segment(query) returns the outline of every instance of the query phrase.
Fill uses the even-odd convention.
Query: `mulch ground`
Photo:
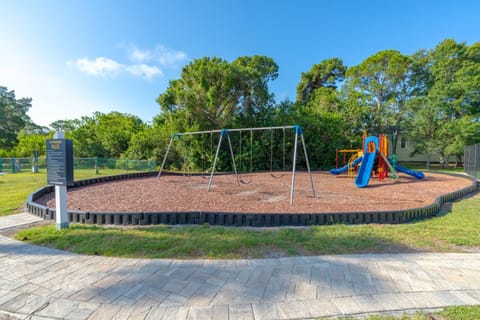
[[[394,179],[388,178],[382,181],[372,178],[367,188],[357,188],[354,184],[354,179],[343,176],[334,176],[326,172],[316,172],[312,174],[316,195],[313,194],[308,174],[303,172],[297,172],[295,181],[294,204],[290,207],[290,195],[292,174],[276,172],[274,177],[268,173],[243,174],[238,177],[245,183],[237,184],[236,175],[214,175],[211,191],[207,191],[209,177],[193,176],[164,175],[159,179],[153,178],[131,179],[97,184],[68,190],[68,209],[95,212],[177,212],[200,211],[270,213],[310,213],[393,210],[421,207],[431,204],[440,195],[470,186],[472,182],[465,178],[441,174],[425,173],[425,180],[418,180],[412,177],[400,174],[400,178]],[[37,200],[42,204],[54,208],[55,204],[54,193]]]

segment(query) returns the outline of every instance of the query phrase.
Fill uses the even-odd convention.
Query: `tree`
[[[275,80],[278,76],[278,67],[272,58],[264,56],[255,55],[251,57],[240,57],[233,61],[231,65],[236,71],[238,78],[236,86],[237,86],[239,93],[239,104],[237,112],[245,114],[248,117],[252,118],[273,102],[273,94],[268,91],[268,82]]]
[[[438,117],[438,110],[433,106],[427,103],[427,97],[421,96],[411,100],[409,109],[413,111],[411,116],[405,127],[409,140],[413,142],[415,146],[413,154],[422,153],[427,156],[426,166],[428,170],[430,166],[431,155],[437,151],[437,143],[439,136],[438,132],[440,125],[440,120]]]
[[[299,102],[293,102],[286,100],[279,103],[273,111],[274,115],[270,125],[277,126],[288,124],[297,124],[302,127],[310,161],[312,168],[330,168],[335,162],[335,149],[340,148],[347,143],[342,134],[342,128],[346,125],[342,116],[343,115],[325,111],[313,111],[308,107]],[[300,158],[299,165],[304,166],[303,152],[300,148],[298,154]],[[289,144],[290,150],[294,147]],[[287,155],[289,160],[291,155]]]
[[[464,153],[464,149],[466,145],[474,144],[480,142],[480,122],[476,121],[470,116],[465,116],[455,120],[448,123],[443,129],[442,133],[445,132],[445,136],[448,137],[449,144],[445,149],[445,153],[449,155],[454,155],[456,158],[455,167],[457,167],[459,163],[461,163]],[[439,141],[442,141],[443,136],[442,135]]]
[[[54,129],[54,131],[64,131],[65,133],[70,132],[71,132],[77,128],[79,124],[79,121],[77,120],[59,120],[52,122],[50,125],[50,127]]]
[[[368,109],[368,117],[365,129],[370,129],[376,133],[381,133],[388,132],[394,126],[398,128],[401,127],[404,117],[406,101],[411,97],[411,87],[409,83],[412,59],[395,50],[385,50],[377,53],[369,57],[359,65],[351,68],[347,71],[347,87],[350,104],[358,103],[364,106]]]
[[[111,112],[106,114],[99,112],[95,112],[92,117],[84,116],[79,120],[71,134],[74,141],[74,145],[76,156],[82,157],[120,157],[128,149],[130,141],[133,135],[142,130],[144,125],[141,119],[136,116],[115,112]]]
[[[53,137],[53,133],[29,133],[24,130],[22,130],[18,136],[18,141],[17,145],[13,148],[11,153],[16,157],[23,157],[25,158],[33,156],[35,150],[38,151],[39,156],[44,156],[46,153],[46,140]]]
[[[31,121],[27,113],[31,106],[31,98],[24,98],[16,99],[14,91],[10,91],[5,87],[0,86],[0,148],[4,148],[7,149],[13,147],[17,142],[17,136],[24,127]]]
[[[76,157],[108,157],[107,151],[105,150],[96,134],[96,121],[94,117],[82,116],[78,121],[78,125],[76,129],[71,132],[71,137],[73,141],[74,153]]]
[[[160,114],[153,119],[153,125],[145,125],[143,129],[135,133],[130,140],[128,150],[123,154],[130,159],[138,159],[155,160],[159,163],[161,163],[170,139],[171,133],[167,132],[168,128],[166,127],[164,119]]]
[[[446,39],[440,43],[432,50],[420,56],[423,60],[422,64],[426,66],[420,79],[426,79],[420,100],[412,100],[410,106],[411,122],[415,123],[414,128],[410,136],[417,146],[427,145],[436,152],[440,154],[441,158],[447,160],[450,155],[456,155],[459,161],[463,151],[463,146],[468,143],[480,141],[478,137],[478,119],[480,115],[480,42],[469,46],[464,43],[458,43],[452,39]],[[416,135],[416,131],[429,131],[425,129],[432,127],[432,123],[435,123],[435,131],[428,135]],[[422,114],[428,114],[428,118],[419,123],[415,118]]]
[[[259,56],[241,57],[231,63],[216,57],[206,57],[195,60],[183,68],[180,79],[172,80],[164,93],[159,95],[157,100],[169,125],[180,131],[217,129],[227,126],[233,122],[238,114],[245,114],[252,119],[273,100],[273,95],[268,92],[268,82],[275,79],[278,74],[278,67],[270,57]]]
[[[179,131],[184,131],[194,127],[204,130],[223,127],[230,122],[234,115],[234,109],[237,104],[238,98],[238,92],[235,88],[237,76],[227,61],[215,57],[211,58],[207,57],[195,60],[191,63],[183,68],[180,79],[170,81],[169,86],[165,92],[158,97],[157,101],[160,105],[162,110],[170,122],[183,122]]]
[[[96,130],[96,134],[105,150],[107,151],[109,157],[120,157],[128,148],[132,136],[143,129],[144,127],[143,121],[138,117],[133,115],[116,112],[111,112],[107,114],[95,113],[98,121]]]
[[[328,96],[332,91],[336,91],[339,84],[344,80],[347,67],[343,65],[343,61],[338,58],[325,59],[319,64],[314,64],[309,71],[301,74],[301,80],[297,87],[297,102],[307,103],[311,98],[314,92],[318,89],[324,88],[323,92]]]

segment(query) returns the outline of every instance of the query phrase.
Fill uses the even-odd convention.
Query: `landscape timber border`
[[[459,174],[441,173],[461,177],[472,180],[472,184],[465,188],[439,196],[434,203],[426,206],[411,209],[384,211],[352,212],[306,213],[243,213],[198,211],[184,212],[94,212],[67,210],[68,219],[70,223],[75,223],[99,225],[182,225],[186,224],[201,225],[206,224],[227,226],[250,227],[306,226],[340,224],[397,224],[437,216],[441,211],[443,205],[460,199],[478,190],[478,182],[476,178],[467,175]],[[46,186],[30,194],[26,203],[26,211],[47,220],[55,220],[55,209],[44,206],[35,202],[39,198],[54,191],[54,186]],[[77,181],[69,189],[100,183],[119,180],[149,177],[155,177],[159,172],[149,172],[133,173],[101,177]]]

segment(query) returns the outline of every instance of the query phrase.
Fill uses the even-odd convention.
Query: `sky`
[[[0,0],[0,85],[15,91],[17,99],[25,97],[32,98],[32,105],[28,114],[35,123],[46,126],[55,121],[90,116],[96,111],[106,113],[114,111],[136,115],[148,123],[161,111],[155,99],[168,88],[169,81],[180,78],[181,68],[196,59],[208,56],[221,58],[230,62],[241,56],[262,55],[271,57],[279,65],[279,77],[268,85],[277,102],[287,99],[295,100],[295,90],[303,72],[325,59],[336,57],[341,58],[346,66],[354,66],[381,50],[395,49],[405,54],[411,54],[420,49],[431,49],[447,37],[470,44],[480,41],[480,0],[381,0],[345,0],[341,1],[323,0],[158,0],[152,1],[100,0],[14,1]]]

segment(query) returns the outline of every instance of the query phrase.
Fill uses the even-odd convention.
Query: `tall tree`
[[[270,57],[259,56],[241,57],[231,63],[216,57],[206,57],[195,60],[183,68],[180,79],[172,80],[164,93],[160,94],[157,100],[169,124],[181,131],[196,129],[205,130],[224,127],[233,121],[238,114],[245,114],[252,116],[271,103],[273,97],[268,90],[268,82],[275,79],[278,74],[278,67]]]
[[[405,126],[406,132],[409,140],[413,142],[415,147],[413,151],[412,156],[416,154],[425,154],[427,158],[426,166],[428,170],[430,166],[431,155],[437,152],[437,144],[439,136],[438,132],[440,125],[440,120],[438,117],[438,110],[433,106],[427,103],[428,99],[424,96],[419,96],[409,101],[409,108],[412,112]]]
[[[369,57],[359,65],[351,68],[347,71],[347,89],[349,92],[350,103],[359,103],[364,105],[368,111],[368,122],[365,129],[370,129],[377,133],[382,133],[389,132],[392,126],[400,127],[404,118],[406,101],[409,99],[411,92],[409,84],[409,80],[411,68],[411,58],[402,54],[395,50],[385,50],[377,53]]]
[[[328,95],[332,90],[336,90],[339,84],[344,80],[347,68],[347,67],[343,65],[343,61],[338,58],[331,58],[322,61],[321,63],[313,65],[309,71],[301,74],[301,80],[297,87],[297,102],[307,103],[315,91],[322,88],[327,89],[323,92]]]
[[[75,120],[59,120],[52,122],[49,126],[55,130],[53,131],[58,131],[71,132],[76,128],[78,127],[79,123],[78,119],[73,119]]]
[[[17,99],[14,90],[10,91],[5,87],[0,86],[0,148],[4,148],[7,149],[13,147],[17,142],[17,136],[24,127],[31,121],[27,113],[31,106],[32,98],[23,98]]]
[[[410,136],[417,146],[428,145],[446,161],[450,155],[456,155],[459,161],[463,151],[463,145],[474,142],[480,142],[480,137],[475,134],[478,130],[478,119],[480,115],[480,42],[469,46],[464,43],[458,43],[452,39],[446,39],[425,55],[422,55],[423,64],[427,67],[424,71],[422,79],[426,79],[425,86],[419,99],[414,99],[410,102],[411,122],[415,123],[416,129],[412,130]],[[432,127],[432,123],[436,123],[435,130],[426,136],[416,135],[416,131],[425,131],[425,127]],[[424,113],[429,113],[429,118],[422,122],[418,123],[415,118]]]
[[[231,121],[234,114],[234,109],[237,104],[239,95],[237,90],[235,90],[237,76],[227,61],[215,57],[213,58],[207,57],[195,60],[191,63],[183,68],[180,79],[170,81],[169,86],[165,92],[159,96],[157,100],[160,105],[162,110],[171,122],[183,122],[178,129],[183,130],[194,127],[201,129],[221,128]]]
[[[268,84],[269,82],[275,80],[278,76],[278,66],[271,57],[255,55],[250,57],[248,56],[240,57],[231,63],[231,65],[236,71],[238,78],[236,86],[239,94],[238,109],[237,111],[244,114],[248,117],[252,117],[270,104],[273,104],[273,93],[269,93]]]

